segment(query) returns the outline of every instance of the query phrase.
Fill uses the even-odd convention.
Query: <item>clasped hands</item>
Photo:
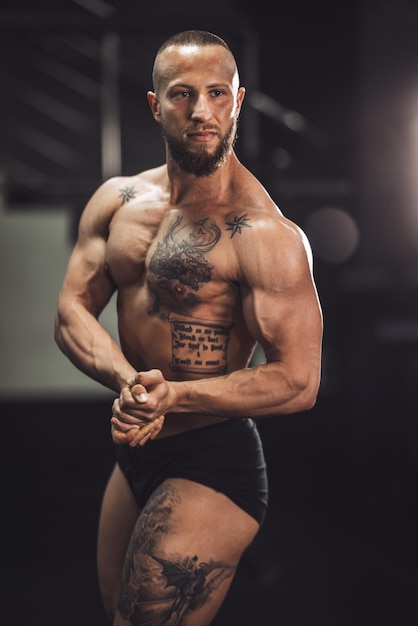
[[[167,382],[160,370],[155,369],[144,372],[139,372],[127,381],[126,386],[122,388],[119,397],[114,400],[112,407],[111,429],[112,439],[115,444],[127,444],[132,447],[142,446],[150,439],[154,439],[160,432],[163,426],[166,413],[169,388]]]

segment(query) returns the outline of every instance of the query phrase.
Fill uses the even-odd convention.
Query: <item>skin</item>
[[[170,436],[224,420],[246,416],[258,419],[308,410],[314,405],[320,383],[322,316],[312,273],[312,256],[307,239],[299,227],[285,217],[256,178],[238,160],[231,144],[223,163],[208,177],[186,172],[172,159],[167,146],[167,164],[131,177],[117,177],[105,182],[90,199],[81,218],[78,240],[69,261],[57,307],[56,342],[78,369],[118,393],[112,408],[111,428],[114,442],[143,446],[151,439]],[[167,49],[159,58],[157,91],[147,93],[152,115],[170,137],[180,139],[192,154],[213,153],[238,118],[244,96],[233,57],[222,46],[212,45],[199,48],[184,46]],[[200,562],[220,561],[225,573],[224,580],[210,595],[211,601],[196,610],[181,609],[176,622],[160,622],[181,625],[187,613],[187,626],[209,624],[225,596],[242,553],[258,532],[258,523],[222,494],[190,481],[172,479],[161,485],[173,499],[167,524],[170,532],[158,541],[159,555],[197,554]],[[103,501],[99,531],[98,552],[99,578],[105,605],[115,625],[146,623],[147,616],[137,606],[138,621],[116,608],[120,588],[123,599],[127,583],[120,584],[127,549],[145,567],[152,567],[144,549],[137,548],[145,535],[144,518],[117,466],[111,476]],[[116,289],[118,294],[119,347],[97,320]],[[257,342],[262,345],[267,363],[247,368]],[[155,494],[146,505],[156,515],[159,500]],[[177,258],[184,273],[176,276],[171,270]]]

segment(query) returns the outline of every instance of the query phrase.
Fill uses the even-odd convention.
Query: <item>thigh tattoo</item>
[[[222,583],[233,575],[236,568],[219,561],[202,562],[197,555],[165,555],[162,551],[164,540],[170,530],[170,517],[173,511],[180,503],[181,498],[176,488],[171,485],[163,484],[152,495],[143,510],[133,533],[126,558],[118,610],[122,617],[134,626],[151,623],[156,626],[184,626],[187,615],[209,601],[211,595]]]

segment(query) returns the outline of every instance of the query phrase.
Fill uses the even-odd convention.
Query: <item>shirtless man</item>
[[[312,272],[312,254],[302,230],[285,218],[258,180],[239,161],[233,149],[239,115],[244,96],[233,55],[223,40],[208,32],[186,31],[171,38],[158,50],[153,71],[153,90],[147,94],[154,119],[161,127],[166,148],[166,164],[130,177],[116,177],[103,183],[88,202],[80,221],[78,241],[70,258],[57,309],[55,338],[61,350],[83,372],[119,394],[112,407],[111,428],[118,457],[104,494],[98,534],[98,574],[104,605],[113,626],[208,626],[216,615],[228,590],[241,557],[258,532],[267,506],[267,478],[261,443],[254,420],[308,410],[315,404],[320,380],[322,317]],[[97,320],[116,289],[120,347]],[[263,347],[266,363],[248,367],[257,342]]]

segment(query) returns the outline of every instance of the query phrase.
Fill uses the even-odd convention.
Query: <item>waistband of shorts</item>
[[[165,437],[157,438],[154,440],[148,440],[145,446],[149,449],[160,450],[167,448],[172,448],[173,444],[186,445],[194,444],[198,446],[200,442],[204,443],[208,437],[222,431],[222,436],[230,434],[232,435],[241,432],[254,430],[255,424],[251,418],[242,417],[238,419],[234,418],[179,433]]]

